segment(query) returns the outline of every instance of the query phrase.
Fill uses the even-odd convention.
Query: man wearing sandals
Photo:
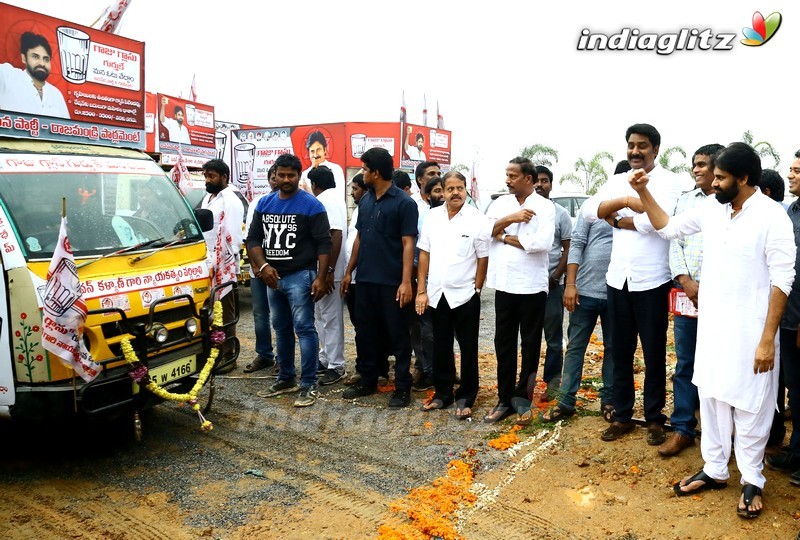
[[[709,197],[692,210],[672,218],[660,208],[647,187],[649,179],[645,171],[639,168],[631,174],[629,183],[639,194],[643,208],[659,235],[666,239],[675,239],[703,232],[703,285],[699,292],[698,336],[693,381],[698,389],[703,430],[701,450],[705,464],[700,472],[675,484],[674,491],[680,496],[726,487],[729,476],[728,466],[731,450],[731,437],[743,488],[736,512],[746,518],[758,517],[763,507],[762,490],[766,480],[762,474],[764,453],[775,407],[778,374],[777,331],[794,278],[795,247],[791,222],[779,203],[762,194],[756,186],[761,174],[760,158],[752,148],[744,143],[733,143],[714,157],[714,198]]]
[[[480,211],[466,204],[467,179],[458,171],[450,171],[444,177],[444,189],[445,205],[430,210],[423,224],[419,240],[418,291],[415,303],[416,312],[421,316],[429,306],[433,325],[433,378],[436,390],[432,399],[422,407],[426,411],[445,408],[456,401],[456,417],[463,420],[469,418],[478,392],[478,341],[480,318],[480,293],[487,273],[490,237],[487,221]],[[458,340],[461,356],[461,382],[454,395],[455,371],[453,343],[454,337]]]
[[[487,214],[492,226],[487,286],[495,289],[495,346],[497,361],[498,403],[483,420],[488,423],[494,423],[516,412],[520,415],[520,422],[530,422],[532,413],[530,407],[535,386],[542,339],[544,315],[549,283],[549,251],[553,243],[555,224],[555,210],[552,202],[535,193],[534,186],[536,175],[533,163],[528,158],[516,157],[510,161],[506,169],[506,184],[510,193],[495,200]],[[521,337],[521,363],[518,381],[515,386],[518,337]]]

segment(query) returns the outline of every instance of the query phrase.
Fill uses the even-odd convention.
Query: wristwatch
[[[481,288],[475,288],[475,292],[479,295],[481,294]]]
[[[335,269],[333,267],[329,266],[328,269],[328,273],[334,273],[335,271]]]
[[[621,229],[619,222],[623,219],[623,217],[618,215],[613,218],[613,226],[618,229]]]

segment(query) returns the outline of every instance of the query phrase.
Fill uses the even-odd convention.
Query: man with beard
[[[0,110],[65,118],[70,118],[69,111],[60,90],[46,81],[51,72],[52,49],[45,37],[31,32],[26,32],[21,35],[20,45],[21,61],[26,69],[19,69],[7,63],[0,65]]]
[[[588,223],[615,214],[611,260],[607,274],[609,312],[611,316],[614,365],[613,424],[600,435],[603,441],[613,441],[632,431],[635,425],[632,419],[635,396],[633,364],[638,337],[641,341],[645,361],[644,414],[648,430],[647,444],[657,446],[665,441],[664,424],[667,418],[663,413],[666,397],[666,340],[668,324],[668,296],[672,285],[668,254],[669,242],[659,237],[645,215],[641,214],[641,204],[628,182],[628,175],[624,173],[614,176],[583,204],[582,211]],[[651,179],[651,189],[662,207],[672,212],[686,182],[681,177],[655,164],[661,140],[659,132],[650,124],[635,124],[626,129],[627,157],[632,169],[644,169]]]
[[[329,285],[327,280],[332,243],[328,218],[324,205],[312,195],[298,188],[302,167],[299,158],[291,154],[281,154],[275,161],[278,191],[261,199],[257,205],[247,238],[247,247],[252,267],[257,268],[256,277],[266,284],[275,335],[279,370],[278,380],[265,391],[256,392],[259,397],[273,397],[301,390],[294,403],[294,407],[309,407],[317,400],[317,371],[319,360],[319,339],[315,326],[314,305],[328,293]],[[298,387],[295,366],[295,334],[300,347],[301,376]]]
[[[428,199],[430,209],[443,205],[445,202],[443,184],[442,178],[436,177],[435,179],[429,180],[425,186],[424,191]]]
[[[677,359],[673,381],[673,411],[669,421],[674,431],[668,440],[658,447],[658,452],[663,456],[668,457],[676,455],[686,448],[695,444],[697,420],[695,413],[698,405],[697,388],[692,382],[697,336],[697,321],[696,312],[673,316],[673,325],[675,348]],[[702,233],[670,241],[669,261],[672,277],[696,308],[703,257],[702,244]],[[697,188],[684,194],[678,200],[675,210],[675,216],[687,212],[699,205],[709,196],[713,195],[714,169],[712,163],[712,156],[725,147],[718,144],[711,144],[700,147],[692,157],[692,171]]]
[[[333,192],[338,200],[345,201],[346,197],[345,193],[346,187],[346,183],[344,173],[340,165],[328,161],[328,142],[324,134],[321,131],[317,130],[310,134],[307,140],[306,145],[311,163],[311,166],[302,172],[300,187],[312,194],[312,189],[308,177],[309,171],[315,168],[323,165],[329,168],[332,172],[334,176],[335,186]]]
[[[182,105],[175,105],[173,110],[174,118],[166,118],[166,107],[169,101],[169,97],[162,96],[159,118],[160,123],[167,129],[169,135],[167,139],[171,142],[186,144],[191,144],[191,139],[188,129],[184,124],[184,111]]]
[[[410,142],[413,131],[413,127],[408,124],[405,141],[405,152],[410,159],[416,161],[426,161],[426,156],[424,152],[424,146],[425,136],[419,131],[414,137],[414,145],[412,146]]]
[[[210,210],[214,218],[214,225],[212,229],[203,233],[207,246],[208,258],[212,260],[216,257],[217,239],[221,220],[223,220],[223,233],[227,232],[231,238],[231,245],[235,254],[235,267],[238,273],[239,267],[239,253],[242,240],[242,224],[244,216],[244,206],[234,191],[234,186],[229,183],[230,170],[227,164],[219,159],[213,159],[203,164],[203,171],[207,193],[201,201],[200,208]],[[222,367],[216,373],[227,373],[236,369],[236,362],[232,359],[235,353],[235,347],[232,340],[225,342],[221,351],[222,357],[217,364]],[[223,310],[223,324],[234,320],[236,316],[234,293],[229,292],[222,297],[221,302]],[[231,338],[236,336],[236,325],[226,328],[226,337]]]
[[[777,332],[795,276],[794,267],[796,252],[791,221],[780,205],[761,193],[756,186],[761,174],[760,158],[752,147],[744,143],[733,143],[713,157],[715,198],[708,198],[691,211],[670,218],[658,204],[648,188],[649,178],[645,170],[637,167],[628,181],[637,193],[652,225],[664,239],[674,239],[703,232],[703,281],[699,291],[698,336],[693,381],[698,389],[703,430],[701,450],[705,464],[701,471],[674,484],[674,492],[680,496],[693,495],[708,489],[721,489],[727,486],[732,435],[737,467],[741,474],[742,494],[737,505],[737,513],[744,518],[756,518],[763,509],[762,490],[766,480],[762,474],[764,454],[775,408],[779,361]]]
[[[421,315],[429,307],[432,315],[434,338],[433,372],[436,391],[432,399],[422,407],[426,411],[445,408],[455,401],[457,405],[456,417],[461,420],[469,418],[478,392],[478,342],[480,311],[480,294],[487,272],[490,237],[487,220],[478,210],[466,204],[467,179],[458,171],[451,171],[444,175],[446,206],[437,208],[432,207],[422,228],[418,244],[420,251],[418,275],[419,291],[416,297],[416,312]],[[455,336],[461,353],[461,382],[454,394],[455,372],[453,341]]]

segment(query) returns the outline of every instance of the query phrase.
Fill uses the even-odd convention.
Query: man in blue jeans
[[[254,324],[256,358],[244,368],[244,372],[249,373],[274,366],[275,362],[270,324],[270,314],[266,284],[255,276],[254,270],[251,265],[250,272],[250,286],[252,298],[252,312]],[[248,208],[245,231],[249,230],[257,203],[270,193],[267,193],[252,201]],[[268,179],[271,189],[271,193],[277,190],[275,183],[275,168],[273,164],[268,171]]]
[[[676,455],[686,448],[695,445],[697,419],[694,413],[699,406],[698,390],[692,382],[694,370],[695,350],[697,339],[697,325],[698,321],[696,316],[676,315],[673,322],[675,348],[677,359],[673,383],[673,412],[669,420],[674,432],[658,449],[659,454],[668,457]],[[696,307],[699,289],[699,283],[703,257],[702,233],[671,241],[669,255],[670,269],[674,280],[683,290]],[[718,144],[709,144],[698,148],[692,158],[692,173],[695,179],[696,188],[682,195],[676,204],[675,215],[686,212],[701,203],[708,196],[713,195],[714,168],[711,164],[711,157],[725,147]]]
[[[330,262],[331,240],[329,223],[324,206],[312,195],[298,188],[302,168],[300,160],[292,154],[281,154],[275,162],[278,191],[263,198],[257,204],[247,238],[248,254],[256,277],[267,285],[273,327],[275,331],[279,366],[278,380],[266,391],[256,393],[260,397],[270,397],[298,390],[295,367],[295,333],[299,341],[301,361],[300,395],[294,402],[295,407],[306,407],[314,404],[317,396],[318,336],[315,326],[314,304],[329,292],[326,277]]]
[[[612,422],[613,366],[611,320],[609,316],[607,301],[607,288],[603,279],[610,263],[613,227],[603,219],[588,224],[579,212],[572,235],[567,266],[563,305],[570,312],[567,349],[565,354],[559,403],[541,416],[544,421],[553,422],[574,415],[576,407],[576,396],[581,381],[585,353],[599,316],[603,335],[604,351],[602,369],[602,386],[600,390],[601,410],[606,421]]]

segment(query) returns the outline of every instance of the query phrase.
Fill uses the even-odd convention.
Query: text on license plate
[[[196,356],[191,356],[176,360],[154,368],[149,369],[150,378],[160,385],[168,383],[177,379],[191,374],[196,371]],[[133,393],[136,394],[139,392],[139,385],[133,382]]]

